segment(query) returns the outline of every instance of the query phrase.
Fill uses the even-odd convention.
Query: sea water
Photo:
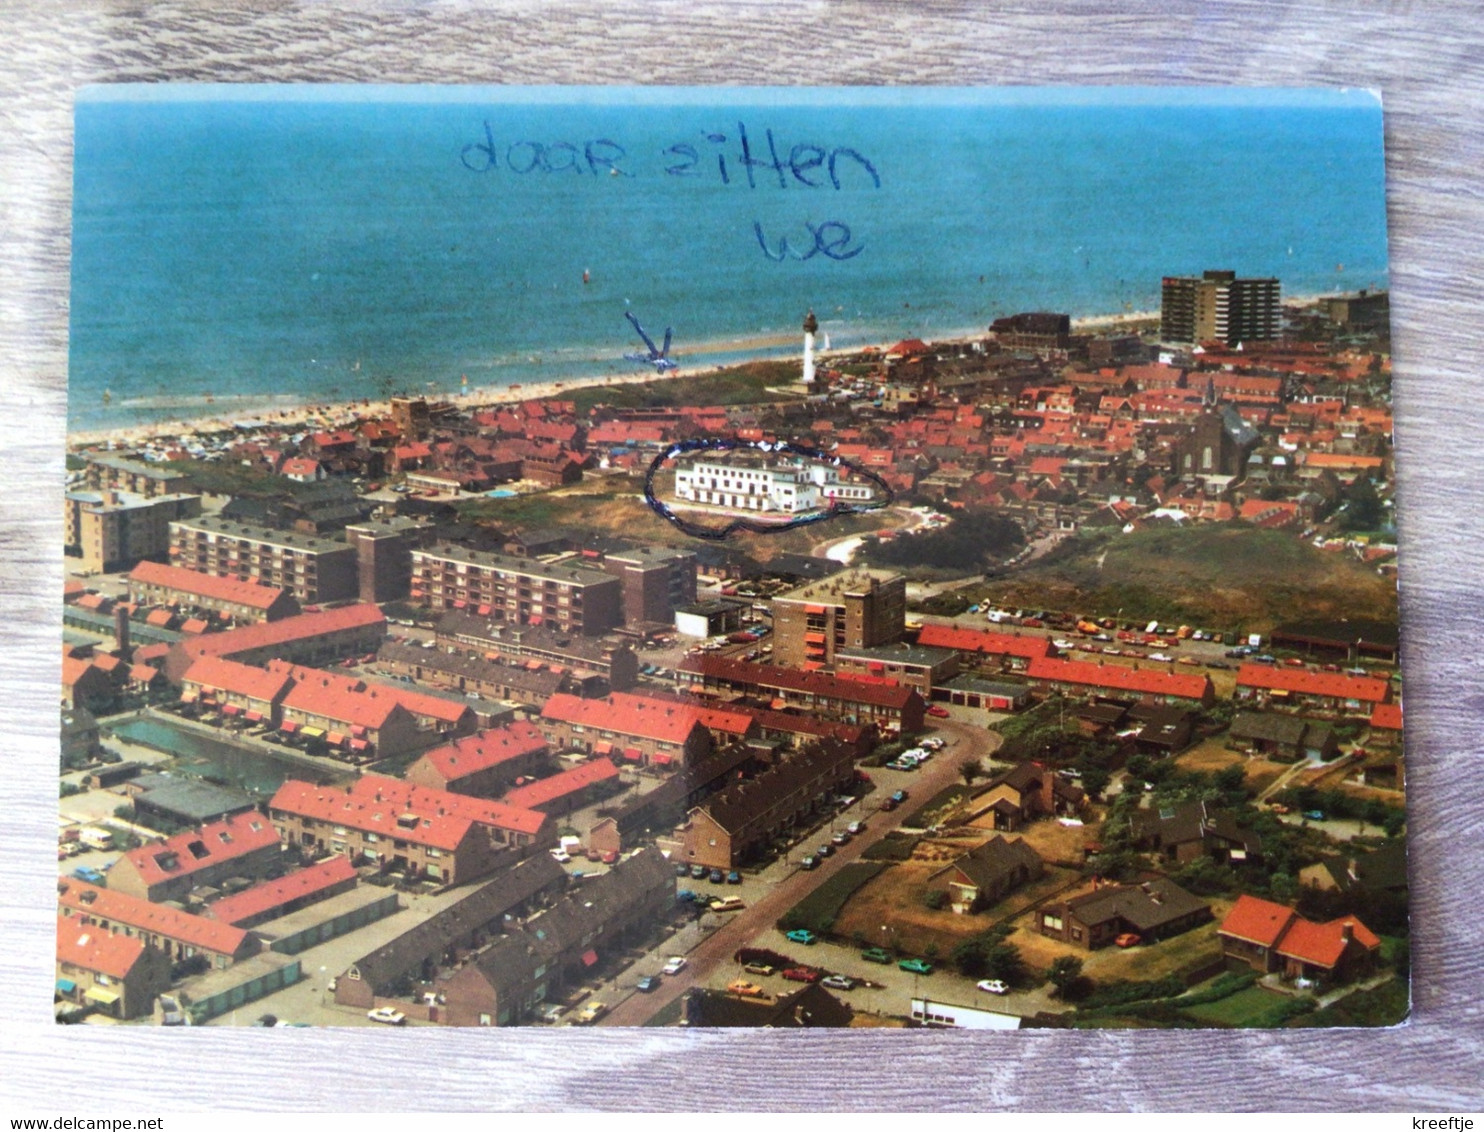
[[[1356,92],[736,90],[655,89],[123,87],[87,88],[76,106],[69,426],[82,430],[225,412],[235,403],[331,401],[575,378],[638,368],[623,355],[644,348],[624,316],[632,311],[657,343],[673,327],[671,357],[683,367],[799,350],[800,322],[811,308],[834,347],[973,331],[1017,310],[1056,310],[1077,316],[1157,309],[1161,277],[1217,268],[1280,279],[1287,295],[1387,285],[1381,111],[1374,97]]]

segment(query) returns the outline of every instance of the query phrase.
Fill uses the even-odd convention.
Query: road
[[[693,986],[703,986],[720,966],[731,963],[736,950],[772,929],[777,919],[803,897],[849,863],[860,859],[865,847],[901,825],[915,807],[911,804],[891,812],[868,811],[869,832],[839,849],[815,870],[804,872],[795,865],[767,893],[699,943],[689,955],[689,966],[680,975],[664,979],[656,992],[632,996],[618,1005],[598,1024],[616,1026],[642,1026]],[[900,782],[909,788],[913,804],[960,780],[959,766],[969,757],[986,758],[998,748],[999,736],[974,726],[950,719],[933,721],[950,743],[919,771],[900,774]],[[897,773],[871,770],[877,788],[870,800],[875,804],[898,785]]]
[[[862,536],[854,535],[829,540],[818,544],[811,548],[810,555],[816,558],[826,558],[848,563],[860,543]],[[894,528],[904,532],[914,531],[926,525],[926,517],[920,509],[901,506],[892,506],[884,512],[901,516],[904,520]],[[843,557],[833,552],[850,544],[854,544],[849,553]],[[889,529],[885,524],[881,529]]]

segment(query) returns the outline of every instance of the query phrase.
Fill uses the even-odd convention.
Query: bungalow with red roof
[[[170,989],[171,961],[164,953],[139,938],[105,929],[72,916],[57,916],[56,994],[73,1003],[90,1005],[109,1017],[126,1020],[150,1013],[157,995]]]
[[[517,778],[537,771],[550,749],[546,737],[528,720],[522,719],[505,726],[481,731],[428,751],[407,769],[403,777],[415,785],[481,797],[497,797]]]
[[[318,460],[305,457],[296,457],[285,460],[278,473],[295,482],[302,483],[312,483],[326,478],[325,470]]]
[[[215,921],[247,929],[286,915],[312,904],[355,888],[358,882],[358,874],[349,858],[338,855],[211,902],[206,908],[206,915]]]
[[[1390,683],[1382,679],[1294,667],[1244,663],[1239,668],[1236,684],[1236,699],[1332,711],[1342,714],[1369,714],[1390,699]]]
[[[960,654],[964,659],[977,658],[983,663],[997,664],[1001,669],[1024,670],[1032,660],[1050,656],[1053,647],[1046,637],[1034,635],[1017,635],[959,627],[929,622],[918,631],[917,645],[926,647],[950,649]]]
[[[1401,702],[1378,704],[1371,714],[1369,721],[1370,731],[1369,742],[1375,745],[1390,747],[1400,744],[1403,731],[1403,715]]]
[[[559,773],[516,788],[505,794],[502,800],[508,804],[557,816],[569,813],[611,794],[621,787],[619,770],[610,759],[600,757]]]
[[[1031,661],[1027,670],[1028,679],[1040,685],[1073,694],[1135,693],[1148,702],[1163,703],[1194,702],[1209,708],[1215,701],[1214,687],[1208,675],[1179,673],[1161,670],[1051,658],[1039,658]]]
[[[1230,967],[1247,967],[1264,974],[1279,972],[1286,978],[1342,983],[1371,973],[1380,952],[1380,939],[1355,916],[1345,916],[1323,923],[1310,922],[1289,907],[1243,893],[1227,915],[1216,932],[1222,941],[1224,957]]]
[[[230,877],[264,878],[281,865],[280,840],[271,823],[256,811],[249,811],[125,852],[109,871],[108,888],[154,902],[184,899],[194,887],[214,885]]]
[[[883,732],[907,734],[922,729],[926,703],[915,688],[880,679],[838,676],[716,657],[709,654],[686,659],[676,672],[680,679],[690,679],[693,690],[702,695],[709,689],[732,689],[752,695],[771,697],[770,705],[774,711],[792,708],[858,724],[874,723]]]
[[[696,705],[617,692],[603,699],[586,699],[563,693],[552,696],[543,708],[538,725],[554,746],[582,749],[601,756],[618,755],[625,761],[663,766],[690,763],[705,756],[714,747],[711,732],[700,720]]]
[[[74,878],[62,878],[58,883],[58,902],[60,915],[139,939],[164,953],[175,963],[200,956],[210,968],[223,969],[260,951],[260,941],[241,927],[192,914],[168,905],[154,903],[123,892],[88,884]]]

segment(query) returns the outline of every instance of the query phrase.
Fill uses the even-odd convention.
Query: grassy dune
[[[1287,533],[1258,529],[1242,524],[1207,524],[1181,528],[1150,529],[1127,534],[1099,534],[1070,540],[1057,551],[1009,577],[988,583],[974,595],[1001,603],[1072,610],[1102,615],[1179,621],[1214,628],[1264,631],[1285,620],[1351,617],[1387,620],[1397,617],[1396,587],[1347,555],[1323,552]]]

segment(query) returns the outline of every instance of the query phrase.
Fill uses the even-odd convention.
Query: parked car
[[[1001,980],[995,979],[980,980],[976,985],[977,989],[984,992],[999,995],[1004,995],[1009,993],[1009,988],[1007,984]]]
[[[72,876],[89,884],[100,885],[105,884],[106,876],[99,870],[90,866],[82,866],[73,870]]]
[[[690,866],[690,875],[692,879],[704,879],[707,875],[707,870],[705,866],[697,864]]]
[[[742,876],[737,870],[731,870],[726,877],[726,883],[730,885],[738,885],[742,883]]]
[[[816,851],[815,856],[821,859],[829,857],[834,851],[834,847],[827,843],[820,845]]]
[[[657,989],[660,985],[661,979],[655,975],[641,977],[636,984],[636,989],[641,992],[648,993]]]
[[[893,798],[887,798],[880,803],[879,810],[886,812],[890,812],[897,808],[898,803]]]
[[[405,1024],[406,1017],[404,1013],[390,1006],[380,1006],[367,1011],[367,1018],[372,1021],[380,1023],[399,1026]]]
[[[812,945],[816,943],[818,938],[813,932],[806,929],[795,929],[787,932],[786,937],[789,941],[807,945]]]
[[[745,997],[767,997],[767,992],[760,985],[739,978],[729,983],[726,989],[730,992]]]
[[[880,964],[890,964],[893,960],[891,954],[883,948],[875,947],[861,951],[861,958],[868,961]]]
[[[848,832],[852,835],[860,835],[866,828],[864,821],[852,821],[847,827]]]
[[[801,869],[808,871],[818,868],[820,863],[813,855],[803,857],[800,863]]]
[[[612,850],[602,851],[600,859],[602,863],[611,865],[617,862],[619,855],[617,851]]]
[[[549,851],[553,859],[561,864],[569,863],[572,859],[570,855],[564,850],[560,848],[554,848]]]
[[[1136,933],[1121,933],[1115,939],[1115,945],[1120,948],[1128,948],[1136,946],[1141,942],[1141,936]]]
[[[847,831],[841,831],[833,834],[831,838],[831,844],[837,847],[845,846],[850,840],[852,835]]]
[[[919,958],[909,958],[898,962],[899,969],[921,975],[930,975],[934,969],[931,963]]]
[[[775,968],[769,964],[761,963],[750,963],[743,966],[743,972],[765,977],[771,976],[777,973]]]
[[[688,961],[685,957],[679,956],[672,956],[667,960],[662,969],[662,973],[666,975],[673,975],[677,974],[687,966]]]
[[[689,875],[690,867],[683,863],[677,863],[675,866],[675,875],[678,877],[685,877]]]
[[[903,789],[898,789],[890,796],[890,800],[898,804],[905,802],[909,796],[908,792]]]
[[[682,889],[677,894],[677,901],[684,903],[688,903],[695,902],[698,898],[698,894],[692,890],[688,889]]]
[[[1325,820],[1325,813],[1320,810],[1304,811],[1302,815],[1305,819],[1319,821]]]
[[[936,705],[931,705],[926,708],[926,714],[938,718],[946,718],[950,716],[950,712],[944,706]]]
[[[606,1013],[608,1009],[607,1004],[600,1001],[593,1001],[586,1004],[574,1019],[574,1023],[580,1025],[590,1025],[594,1023]]]
[[[714,884],[724,884],[725,876],[721,869],[712,869],[709,875],[709,883]]]
[[[829,989],[847,991],[854,989],[856,983],[854,979],[848,976],[840,974],[831,974],[821,981],[822,986]]]
[[[821,972],[811,967],[800,966],[783,970],[782,976],[785,980],[809,983],[821,980]]]
[[[744,901],[737,897],[727,897],[712,900],[709,905],[712,912],[730,912],[743,910],[746,906]]]

